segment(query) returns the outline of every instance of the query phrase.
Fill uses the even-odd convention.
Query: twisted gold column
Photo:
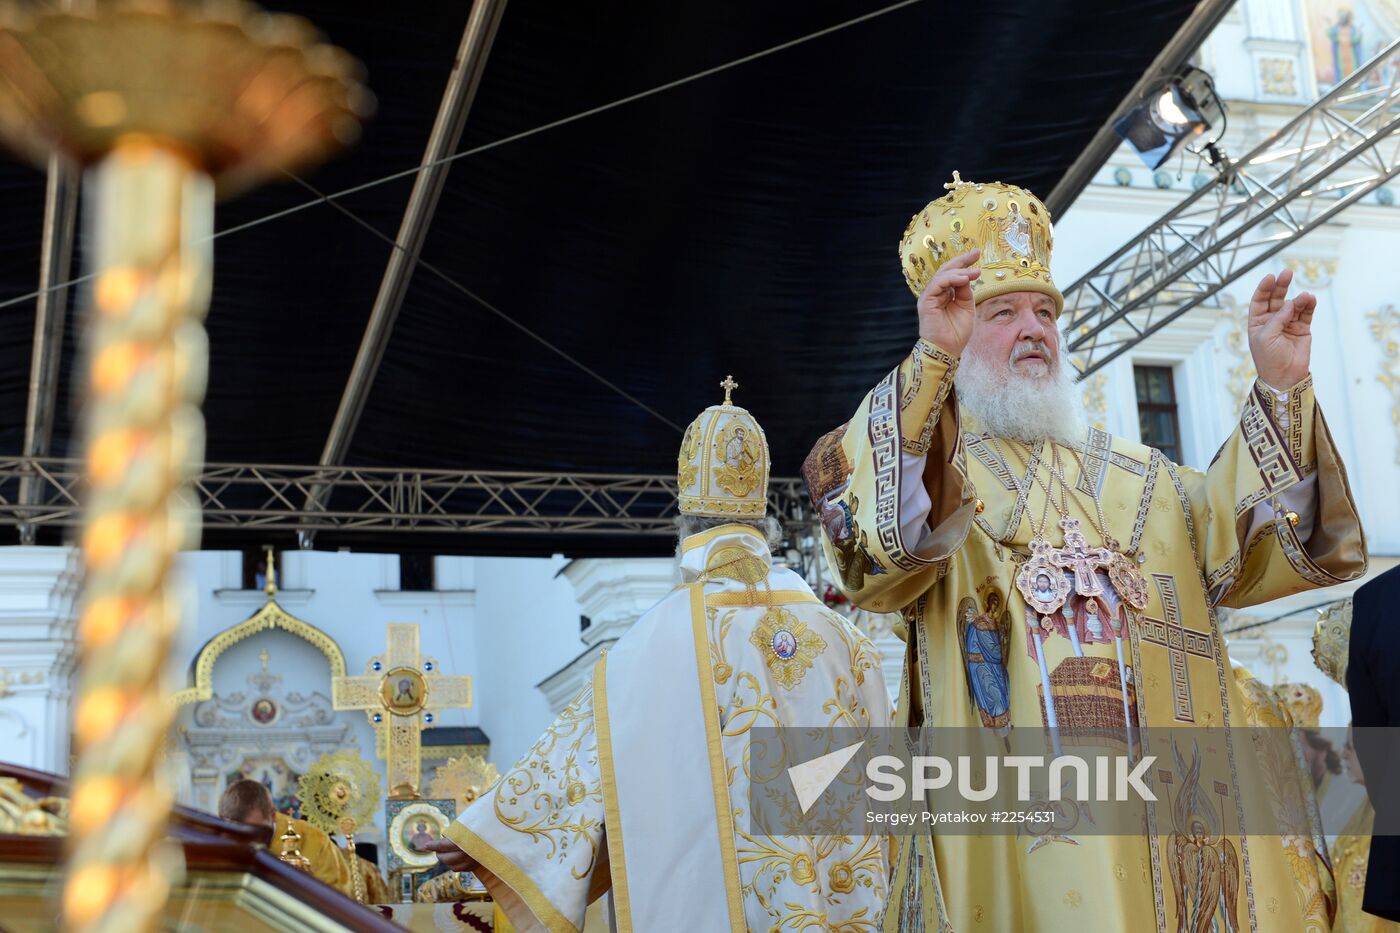
[[[42,168],[54,151],[88,168],[86,206],[94,281],[83,331],[87,488],[82,546],[86,575],[81,622],[80,684],[73,718],[78,757],[70,813],[70,865],[62,900],[65,929],[75,931],[145,931],[156,927],[178,870],[178,852],[161,844],[171,800],[153,769],[171,715],[161,695],[167,649],[181,620],[169,577],[176,552],[198,545],[199,516],[190,485],[203,455],[202,399],[209,355],[202,323],[210,298],[214,196],[245,190],[283,172],[314,164],[354,140],[374,101],[358,80],[359,65],[299,18],[265,13],[243,0],[104,0],[71,6],[0,2],[0,139]]]
[[[95,281],[85,351],[89,399],[84,413],[89,494],[81,542],[87,582],[80,622],[82,674],[74,714],[74,738],[80,755],[71,812],[70,869],[62,902],[68,930],[138,931],[152,928],[164,904],[170,878],[160,848],[171,800],[152,772],[171,716],[161,690],[167,647],[179,624],[179,606],[170,579],[175,554],[198,545],[198,507],[189,486],[203,458],[204,436],[199,404],[205,388],[208,351],[202,322],[210,301],[214,183],[194,166],[186,153],[134,134],[124,138],[88,175]]]

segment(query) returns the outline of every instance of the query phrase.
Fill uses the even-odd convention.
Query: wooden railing
[[[224,872],[249,874],[295,898],[334,922],[353,930],[371,933],[403,933],[402,928],[385,919],[379,912],[361,905],[330,886],[286,864],[267,850],[267,831],[178,805],[172,813],[168,836],[183,848],[186,868],[190,872]],[[57,868],[64,858],[65,838],[0,834],[0,865],[45,864]],[[16,778],[32,797],[68,796],[67,779],[48,773],[0,762],[0,777]]]

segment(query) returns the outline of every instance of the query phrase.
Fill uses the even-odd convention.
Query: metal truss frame
[[[1400,174],[1400,68],[1392,69],[1388,84],[1365,86],[1400,50],[1398,39],[1237,162],[1223,166],[1218,175],[1069,287],[1065,293],[1065,343],[1086,377],[1197,306],[1218,307],[1220,291],[1239,277]]]
[[[332,468],[344,462],[417,265],[452,162],[447,158],[457,149],[506,5],[506,0],[482,0],[472,3],[449,81],[440,100],[439,109],[399,229],[354,362],[323,449],[321,464]],[[308,488],[308,509],[321,505],[332,490],[318,485]],[[302,528],[303,546],[309,547],[316,530],[308,526]]]
[[[205,527],[254,531],[446,532],[479,534],[674,535],[676,488],[673,476],[610,474],[581,474],[271,465],[206,464],[195,484]],[[74,458],[0,458],[0,526],[77,528],[81,519],[82,462]],[[770,510],[793,532],[816,527],[801,480],[776,478],[769,483]],[[323,507],[310,500],[312,489],[326,489]],[[21,484],[33,492],[28,503],[17,494]]]

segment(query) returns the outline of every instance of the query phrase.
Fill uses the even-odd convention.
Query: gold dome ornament
[[[979,302],[1004,294],[1021,291],[1045,293],[1055,301],[1057,314],[1063,309],[1064,299],[1049,273],[1054,231],[1049,212],[1042,202],[1027,190],[1000,182],[984,183],[963,182],[956,171],[951,182],[944,185],[949,193],[929,203],[909,221],[898,248],[906,284],[919,297],[935,273],[947,260],[976,248],[982,251],[977,265],[983,273],[972,283],[974,299]]]
[[[678,455],[677,471],[679,511],[684,514],[723,518],[730,517],[743,518],[762,517],[766,512],[770,460],[766,437],[758,423],[747,410],[732,404],[732,391],[740,386],[730,375],[720,385],[725,391],[724,402],[705,409],[686,429]]]

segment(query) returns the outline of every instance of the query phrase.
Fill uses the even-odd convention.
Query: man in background
[[[286,854],[287,846],[281,839],[289,827],[302,837],[297,849],[310,863],[312,876],[353,898],[352,877],[350,867],[341,851],[325,832],[303,820],[291,818],[275,809],[270,792],[262,783],[248,778],[232,782],[221,795],[217,814],[223,819],[264,828],[269,831],[269,847],[272,854],[280,856]]]
[[[1346,681],[1352,709],[1355,752],[1375,814],[1375,834],[1371,840],[1363,906],[1364,912],[1393,921],[1400,921],[1400,836],[1386,835],[1400,817],[1393,792],[1398,774],[1393,728],[1400,725],[1400,687],[1396,659],[1400,657],[1400,635],[1396,607],[1400,602],[1400,567],[1394,568],[1366,583],[1355,593]]]

